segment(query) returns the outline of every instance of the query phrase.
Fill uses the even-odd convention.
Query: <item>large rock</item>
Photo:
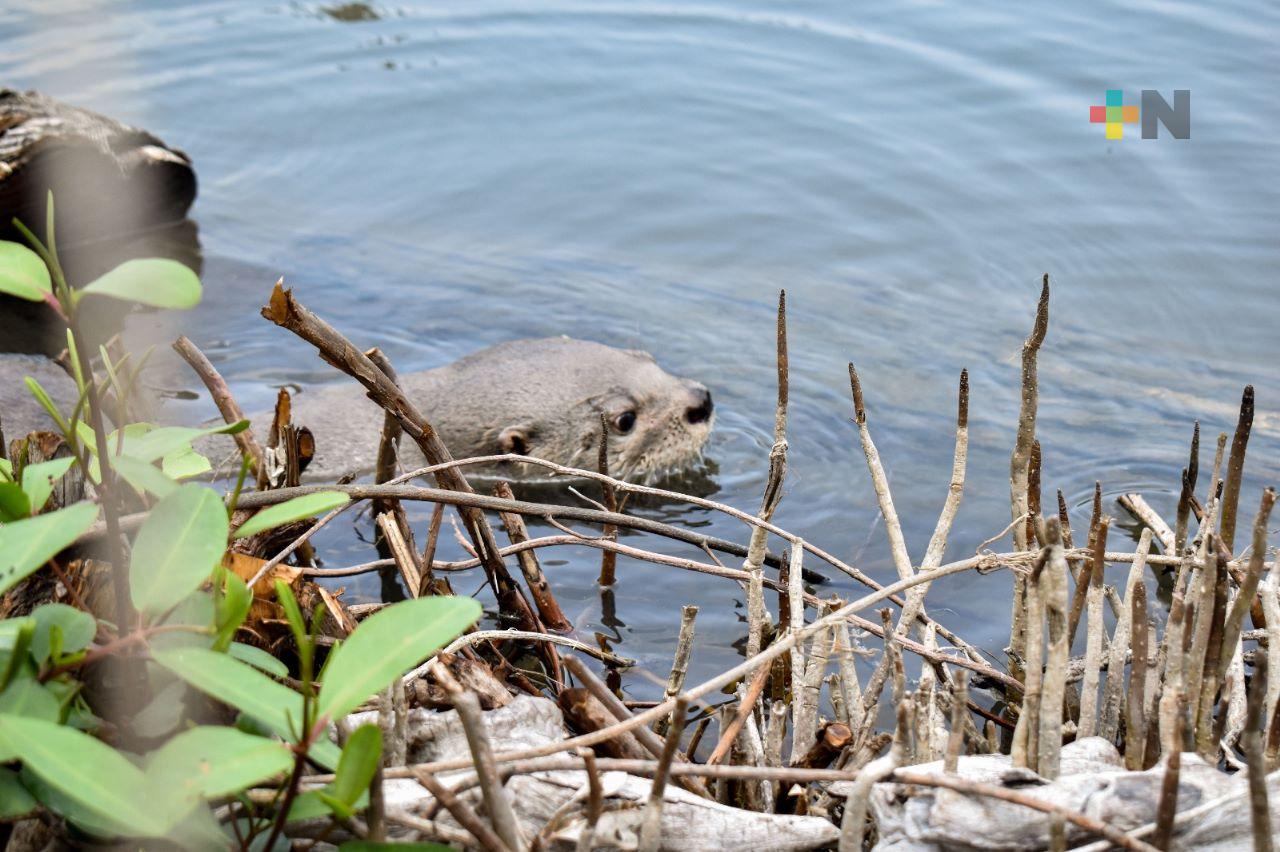
[[[32,377],[44,388],[60,411],[67,413],[74,407],[78,396],[74,382],[56,363],[43,356],[12,354],[0,354],[0,426],[7,442],[24,436],[33,431],[56,429],[53,421],[32,395],[25,384],[25,378]]]
[[[72,286],[83,284],[127,259],[144,256],[172,257],[199,270],[199,253],[195,226],[186,217],[196,194],[196,178],[188,156],[147,132],[35,92],[0,89],[0,240],[24,241],[11,222],[16,217],[45,241],[46,198],[51,190],[55,198],[59,255]],[[56,353],[63,345],[55,315],[41,304],[0,297],[0,351]],[[104,339],[117,328],[124,305],[104,301],[89,312],[95,338]]]

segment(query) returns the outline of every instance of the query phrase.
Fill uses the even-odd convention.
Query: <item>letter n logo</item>
[[[1163,98],[1157,90],[1143,89],[1141,95],[1141,135],[1143,139],[1158,139],[1158,125],[1163,124],[1166,130],[1176,139],[1189,139],[1191,121],[1190,90],[1174,90],[1174,103],[1172,107]]]

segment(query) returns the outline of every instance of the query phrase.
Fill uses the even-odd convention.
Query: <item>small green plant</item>
[[[11,822],[44,810],[65,820],[71,831],[94,837],[165,838],[191,848],[285,849],[284,828],[289,819],[327,816],[344,820],[367,806],[369,786],[382,756],[379,728],[362,725],[339,748],[329,735],[333,724],[453,638],[480,616],[480,605],[467,597],[416,598],[385,608],[364,621],[316,667],[322,606],[306,622],[289,586],[277,581],[276,597],[288,621],[299,659],[296,687],[283,682],[289,670],[271,654],[234,640],[254,601],[251,589],[222,563],[230,541],[334,508],[349,499],[338,491],[304,496],[260,512],[232,533],[229,508],[214,489],[187,480],[211,469],[191,441],[210,432],[237,432],[248,422],[206,429],[123,422],[108,430],[105,397],[112,396],[122,412],[145,360],[116,359],[99,349],[100,378],[81,343],[77,310],[90,294],[164,308],[190,308],[200,301],[201,283],[186,266],[164,259],[131,260],[77,290],[69,286],[57,258],[52,197],[48,198],[47,245],[17,222],[32,247],[0,241],[0,292],[49,305],[67,323],[67,350],[80,397],[71,411],[61,411],[33,378],[26,384],[57,426],[71,457],[27,464],[24,452],[0,460],[0,595],[41,569],[103,521],[115,601],[111,619],[62,603],[45,603],[26,616],[0,621],[0,822]],[[186,714],[185,688],[190,686],[236,712],[235,725],[195,724]],[[76,465],[98,498],[47,511],[55,486]],[[125,554],[121,518],[126,502],[148,508]],[[334,771],[334,780],[322,789],[299,790],[308,763]],[[117,686],[88,689],[86,674],[109,665]],[[245,791],[263,786],[276,791],[267,803]],[[104,708],[128,708],[106,720]],[[212,806],[230,804],[219,821]]]

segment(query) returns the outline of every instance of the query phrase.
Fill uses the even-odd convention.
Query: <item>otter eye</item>
[[[629,433],[634,427],[636,420],[636,415],[634,411],[629,410],[617,415],[614,419],[614,424],[617,430],[623,434]]]

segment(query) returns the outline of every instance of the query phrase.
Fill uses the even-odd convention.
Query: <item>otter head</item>
[[[569,466],[595,469],[603,420],[608,430],[608,461],[610,473],[621,478],[647,480],[688,467],[699,458],[715,419],[711,392],[701,383],[669,374],[645,351],[616,349],[600,344],[563,338],[552,341],[538,341],[538,347],[526,347],[525,388],[536,393],[540,402],[527,408],[537,413],[506,425],[497,436],[500,451],[532,455]],[[549,398],[562,400],[561,405],[546,405]]]

